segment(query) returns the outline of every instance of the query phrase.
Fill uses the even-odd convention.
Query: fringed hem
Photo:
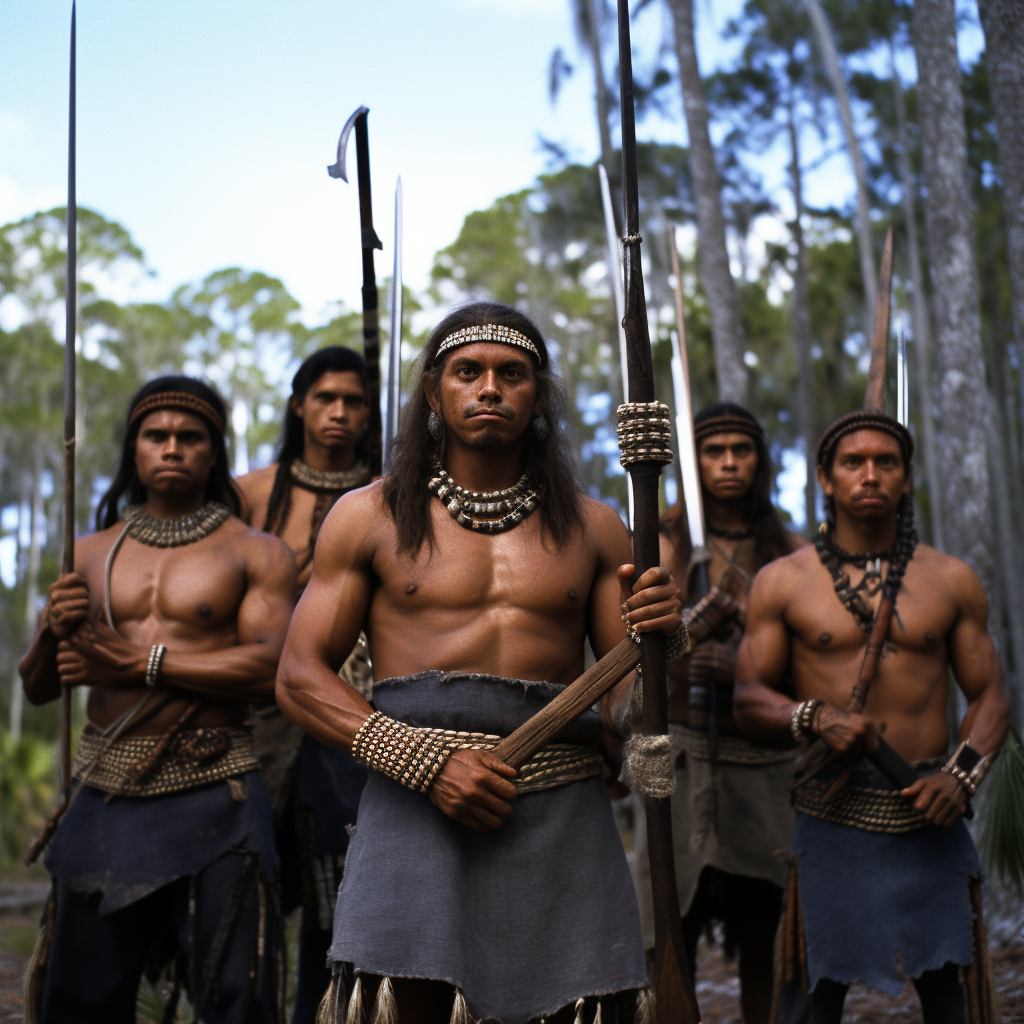
[[[781,1009],[783,988],[799,983],[803,1000],[809,999],[806,944],[804,934],[797,865],[798,858],[791,855],[789,881],[786,892],[786,906],[776,935],[773,990],[769,1024],[781,1024]],[[995,987],[983,913],[981,878],[974,876],[969,881],[971,906],[973,913],[973,963],[960,969],[960,980],[965,995],[966,1024],[997,1024],[1001,1019]]]
[[[314,1024],[400,1024],[393,982],[390,977],[382,977],[371,1011],[367,1014],[362,978],[363,972],[352,973],[350,965],[335,963],[332,967],[332,978],[318,1009]],[[630,992],[635,992],[635,1007],[627,1020],[633,1024],[654,1024],[655,1014],[654,995],[648,987],[624,992],[595,993],[576,999],[574,1024],[606,1024],[602,1018],[602,1001],[609,998],[626,996]],[[452,985],[454,995],[449,1024],[481,1024],[469,1012],[464,994],[458,986]],[[546,1018],[566,1008],[563,1006],[543,1013],[531,1019],[543,1024]],[[618,1024],[614,1018],[609,1024]]]

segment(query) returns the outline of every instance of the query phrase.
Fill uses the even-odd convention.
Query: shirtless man
[[[1007,736],[1009,708],[995,647],[987,629],[988,603],[976,574],[964,563],[917,542],[912,512],[911,434],[896,421],[877,412],[851,412],[829,427],[818,448],[818,479],[826,497],[827,527],[816,548],[804,548],[760,571],[749,597],[747,632],[740,648],[735,709],[739,725],[767,736],[820,736],[839,757],[794,792],[796,816],[787,918],[780,941],[792,951],[805,943],[810,1018],[814,1023],[840,1021],[847,986],[855,979],[896,995],[910,976],[921,999],[925,1022],[964,1022],[965,995],[959,976],[981,988],[972,941],[980,938],[979,859],[962,818],[970,797]],[[883,594],[897,602],[885,645],[862,715],[845,711],[864,656],[865,637]],[[890,745],[919,770],[920,780],[899,792],[863,758],[883,730]],[[950,669],[968,702],[955,752],[948,758],[947,699]],[[806,1020],[798,968],[783,989],[781,1020]],[[849,766],[854,774],[829,801],[827,791]],[[778,691],[788,672],[796,685],[796,701]]]
[[[286,545],[255,533],[231,513],[239,504],[227,473],[223,402],[206,384],[185,377],[163,377],[141,388],[130,404],[120,468],[97,513],[97,532],[75,543],[76,574],[62,575],[52,587],[37,635],[19,667],[28,699],[38,705],[58,698],[63,687],[89,686],[88,722],[81,736],[72,772],[78,788],[47,850],[46,866],[59,884],[42,1013],[44,1024],[134,1023],[137,988],[150,955],[171,948],[177,980],[186,980],[190,1000],[207,1023],[278,1021],[276,921],[272,886],[277,866],[270,809],[243,717],[249,698],[270,697],[295,593],[295,561]]]
[[[602,770],[600,716],[589,710],[518,774],[485,750],[529,718],[583,671],[585,638],[600,658],[625,637],[625,619],[642,631],[681,631],[680,595],[664,569],[651,569],[631,588],[630,541],[615,511],[582,495],[562,430],[563,400],[540,333],[525,316],[506,306],[479,302],[455,311],[438,324],[425,348],[422,379],[407,408],[392,473],[383,482],[341,498],[323,527],[314,559],[314,572],[294,616],[278,676],[278,700],[285,712],[323,742],[354,752],[371,767],[338,901],[330,959],[339,967],[324,1010],[333,1021],[375,999],[382,1012],[396,1009],[402,1024],[486,1017],[512,1024],[565,1012],[570,1020],[579,999],[590,1024],[602,996],[604,1014],[617,1011],[630,1021],[647,982],[637,909]],[[336,679],[336,669],[365,621],[374,667],[373,706]]]
[[[302,918],[293,1024],[313,1024],[317,1008],[331,978],[326,966],[335,901],[349,839],[347,828],[353,824],[366,773],[347,752],[324,744],[305,734],[272,704],[259,709],[254,716],[254,740],[274,812],[282,870],[283,908],[286,914],[301,903]],[[316,539],[326,516],[341,495],[370,482],[366,433],[369,411],[366,396],[366,364],[361,354],[333,345],[317,351],[302,363],[295,375],[283,426],[281,447],[275,463],[236,480],[242,499],[242,518],[251,526],[279,536],[296,555],[300,592],[311,576]],[[363,635],[341,669],[342,678],[369,699],[371,678]]]
[[[696,414],[694,424],[708,546],[708,580],[715,593],[687,623],[695,648],[686,658],[668,666],[670,729],[679,752],[672,812],[677,883],[688,958],[695,971],[697,939],[711,922],[721,924],[728,956],[738,953],[741,1007],[745,1024],[767,1024],[773,986],[772,956],[787,871],[776,852],[789,846],[794,820],[789,798],[793,751],[754,744],[739,734],[732,711],[736,653],[745,624],[747,596],[755,574],[764,565],[807,542],[784,528],[771,502],[772,464],[762,428],[750,411],[733,403],[717,403]],[[687,606],[698,605],[699,594],[685,507],[680,503],[663,516],[661,531],[661,559],[678,581],[688,580]],[[654,925],[650,873],[645,849],[646,829],[637,828],[638,847],[632,863],[648,952],[654,951]],[[709,717],[713,698],[716,717],[713,730]]]

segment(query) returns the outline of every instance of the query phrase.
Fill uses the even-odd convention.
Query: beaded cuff
[[[799,742],[804,736],[811,735],[815,714],[824,702],[819,699],[810,699],[801,702],[795,706],[791,718],[791,732],[795,740]]]
[[[990,769],[994,759],[992,754],[981,756],[963,741],[958,746],[949,760],[939,771],[952,775],[964,790],[969,800],[974,795]]]
[[[151,649],[145,674],[145,684],[149,687],[156,687],[164,656],[166,653],[166,646],[162,644],[154,644]]]
[[[353,756],[371,768],[393,779],[413,791],[426,793],[455,748],[443,730],[410,726],[375,711],[364,722],[355,735],[352,747]]]

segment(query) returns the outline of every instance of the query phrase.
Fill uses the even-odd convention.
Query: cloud
[[[37,187],[30,190],[24,188],[10,175],[0,172],[0,224],[6,224],[26,216],[39,210],[47,210],[66,203],[66,192],[59,186],[47,186]]]
[[[0,109],[0,140],[5,142],[26,137],[28,133],[27,126],[23,119],[9,111]]]

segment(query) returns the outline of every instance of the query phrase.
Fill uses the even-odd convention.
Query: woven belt
[[[139,782],[135,774],[139,767],[148,763],[163,738],[159,735],[123,738],[104,748],[105,742],[94,726],[87,725],[81,735],[72,768],[73,775],[77,780],[88,772],[86,784],[107,793],[136,797],[148,797],[169,794],[232,778],[260,768],[254,752],[251,733],[240,727],[218,727],[183,730],[174,737],[151,771]]]
[[[720,763],[754,766],[786,763],[793,760],[797,754],[796,750],[780,750],[755,746],[742,738],[729,735],[718,735],[716,761]],[[675,748],[698,760],[710,761],[708,738],[706,734],[698,732],[690,728],[670,723],[669,729]]]
[[[915,809],[911,800],[901,797],[898,791],[845,786],[826,805],[822,800],[831,784],[813,778],[793,792],[793,806],[797,811],[817,818],[867,831],[897,834],[918,830],[929,825],[923,814]]]
[[[554,743],[540,749],[519,770],[519,775],[513,782],[518,793],[530,793],[549,789],[602,774],[603,768],[603,758],[595,747],[574,744]],[[450,730],[441,730],[453,749],[493,749],[502,739],[499,735]]]

